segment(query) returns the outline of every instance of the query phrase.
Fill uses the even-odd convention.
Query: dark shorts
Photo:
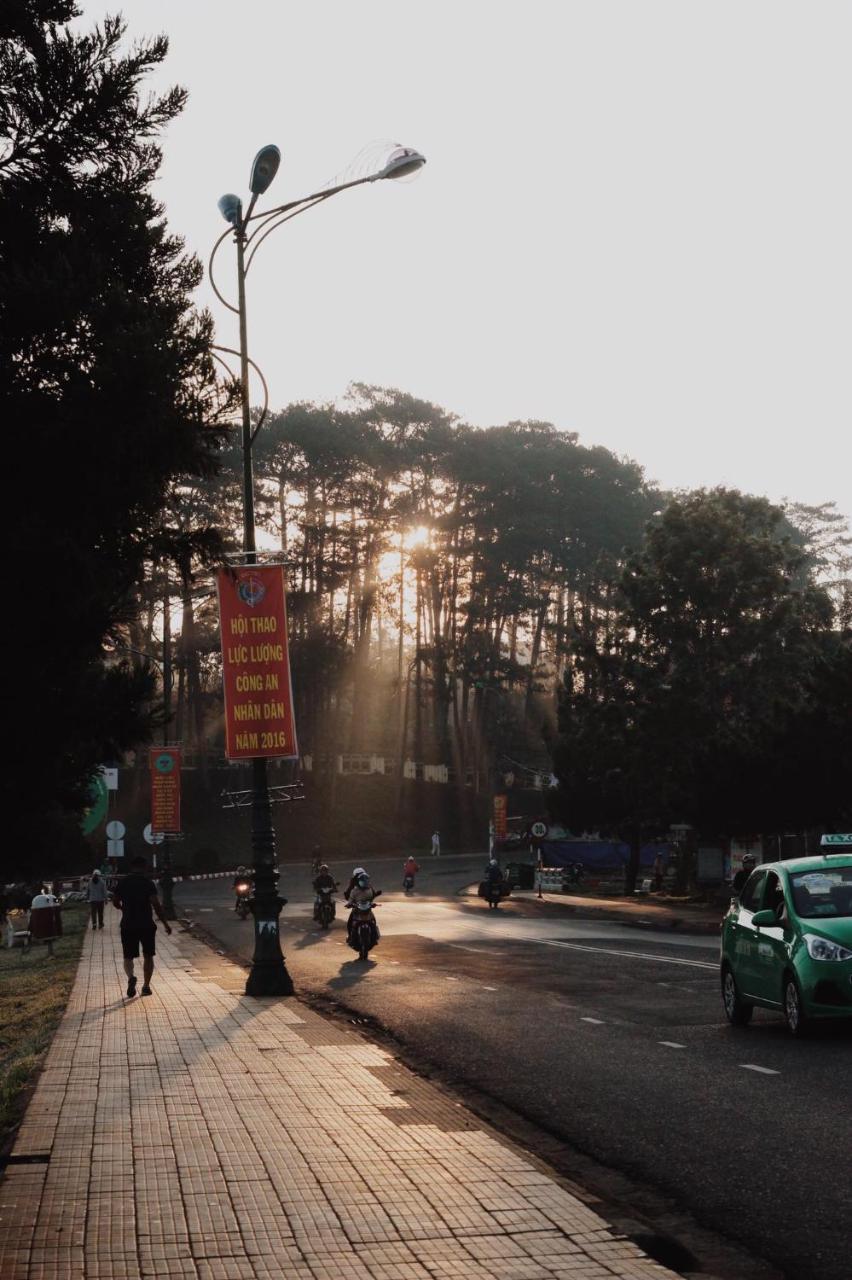
[[[134,959],[139,956],[140,944],[143,956],[155,956],[155,944],[156,924],[136,926],[122,924],[120,930],[124,959]]]

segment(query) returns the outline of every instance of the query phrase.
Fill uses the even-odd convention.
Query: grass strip
[[[49,958],[45,944],[33,945],[29,950],[0,948],[0,1153],[4,1150],[25,1109],[29,1088],[48,1048],[67,1004],[79,962],[88,916],[86,908],[76,904],[62,910],[64,936],[54,943],[54,956]],[[23,915],[20,927],[25,927]]]

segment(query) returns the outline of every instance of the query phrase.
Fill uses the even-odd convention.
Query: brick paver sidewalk
[[[125,1000],[115,912],[105,930],[89,934],[71,998],[0,1186],[0,1277],[4,1280],[130,1280],[196,1277],[200,1280],[361,1280],[543,1280],[547,1278],[657,1280],[674,1274],[646,1258],[529,1156],[490,1132],[442,1091],[405,1070],[392,1056],[292,1000],[263,1002],[241,995],[245,975],[186,934],[159,935],[153,997]]]

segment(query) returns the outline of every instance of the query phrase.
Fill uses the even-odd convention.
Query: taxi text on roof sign
[[[821,846],[847,846],[852,847],[852,833],[844,834],[823,834],[821,838]]]

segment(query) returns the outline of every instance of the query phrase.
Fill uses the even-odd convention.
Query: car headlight
[[[819,936],[805,933],[803,937],[809,955],[813,960],[834,961],[844,961],[852,959],[852,950]]]

